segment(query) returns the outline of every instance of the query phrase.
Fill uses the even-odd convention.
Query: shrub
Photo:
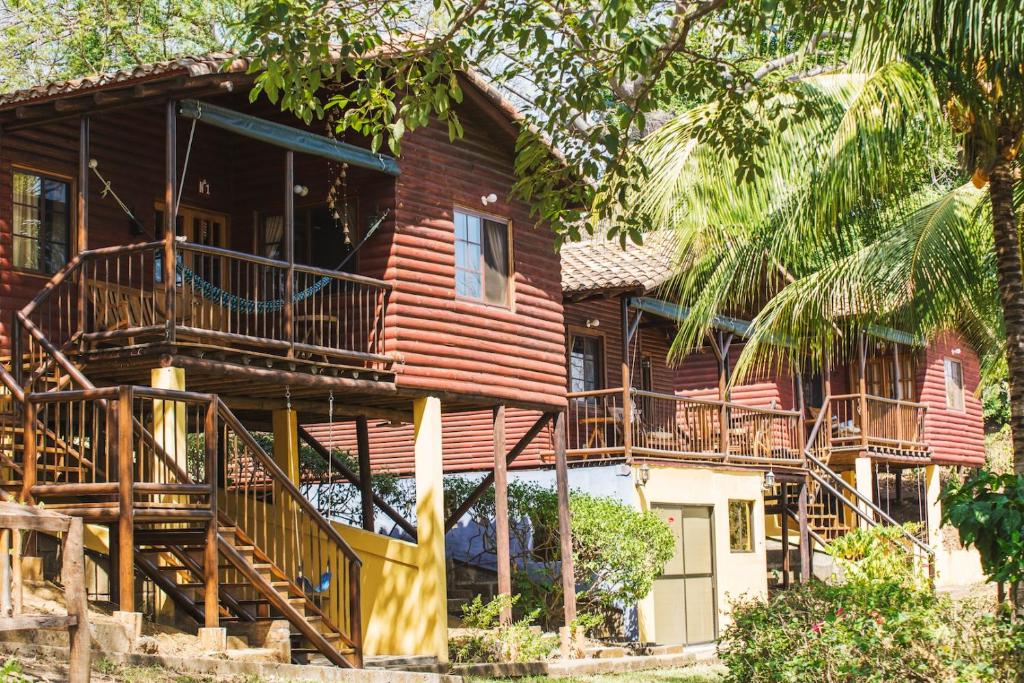
[[[513,607],[519,600],[519,596],[500,595],[485,604],[479,595],[473,601],[463,606],[463,624],[468,633],[449,639],[449,658],[456,663],[484,662],[522,662],[547,659],[558,647],[558,637],[543,634],[532,625],[536,612],[506,624],[500,624],[500,615],[503,609]]]
[[[978,605],[955,602],[924,587],[892,542],[899,530],[882,528],[855,533],[831,544],[830,552],[850,568],[849,581],[834,585],[816,581],[773,595],[769,600],[745,600],[733,605],[732,620],[719,642],[719,656],[729,671],[727,679],[730,683],[848,681],[1011,681],[1024,664],[1024,642],[1020,628],[985,613]]]
[[[925,575],[914,566],[914,556],[904,533],[915,535],[923,528],[917,523],[910,523],[900,526],[882,526],[869,529],[857,528],[832,541],[826,549],[843,570],[845,580],[849,583],[857,582],[865,584],[864,589],[873,584],[879,584],[883,587],[889,584],[911,587],[921,587]]]

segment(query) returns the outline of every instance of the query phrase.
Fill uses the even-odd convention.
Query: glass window
[[[961,362],[956,360],[948,358],[944,360],[946,399],[946,404],[948,408],[956,410],[964,410],[964,397],[962,367]]]
[[[455,233],[455,262],[456,294],[463,297],[481,299],[490,303],[508,305],[510,268],[509,247],[509,224],[461,211],[454,211]]]
[[[13,262],[16,267],[52,275],[68,262],[70,248],[70,221],[69,202],[70,188],[69,183],[40,175],[16,170],[13,177],[14,187],[13,216]]]
[[[600,336],[574,335],[570,352],[570,392],[594,391],[603,388],[603,363],[602,352],[603,340]]]
[[[728,504],[729,518],[729,528],[730,550],[734,552],[753,552],[753,534],[752,530],[753,502],[741,500],[730,500]]]
[[[326,204],[295,208],[294,224],[294,257],[296,263],[335,271],[354,248],[355,234],[355,215],[354,206],[349,208],[350,235],[346,238],[341,220],[335,217]],[[263,215],[260,243],[262,255],[276,260],[285,260],[284,243],[285,229],[283,215]],[[350,259],[341,270],[345,272],[354,272],[355,259]]]

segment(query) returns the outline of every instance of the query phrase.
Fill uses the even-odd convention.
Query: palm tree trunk
[[[1013,162],[1001,156],[992,170],[989,180],[989,195],[992,209],[993,231],[997,262],[999,287],[1007,338],[1007,354],[1014,471],[1018,474],[1024,474],[1024,281],[1017,224],[1013,201]]]

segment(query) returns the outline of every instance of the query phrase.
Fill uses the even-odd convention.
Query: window
[[[355,207],[349,204],[349,235],[347,241],[340,218],[335,218],[327,205],[296,207],[294,222],[294,254],[296,263],[335,271],[354,247],[356,219]],[[283,216],[278,214],[262,216],[261,251],[264,256],[277,260],[283,260],[285,256],[283,240],[285,229]],[[354,259],[350,259],[342,270],[346,272],[354,272]]]
[[[594,391],[603,388],[603,340],[600,336],[580,335],[573,335],[572,340],[572,346],[570,350],[570,392]]]
[[[753,552],[753,535],[752,531],[753,501],[730,500],[728,504],[729,518],[729,528],[730,550],[734,552]]]
[[[951,409],[958,410],[964,410],[964,397],[963,384],[962,365],[960,361],[947,358],[944,362],[946,398],[946,406]]]
[[[456,296],[478,299],[491,303],[507,305],[509,297],[510,264],[509,251],[509,224],[457,210],[454,212],[455,232],[455,256]]]
[[[68,262],[70,240],[69,183],[37,174],[16,170],[14,174],[13,229],[13,262],[15,267],[47,274],[53,274]]]

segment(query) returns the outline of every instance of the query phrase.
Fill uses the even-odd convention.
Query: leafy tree
[[[35,85],[42,82],[85,76],[137,64],[165,60],[188,54],[201,54],[235,47],[231,28],[241,17],[244,0],[7,0],[0,4],[0,79],[7,89]]]
[[[765,126],[744,106],[787,88],[786,70],[834,47],[825,32],[810,36],[797,25],[780,37],[773,28],[773,13],[754,0],[595,0],[574,0],[558,3],[530,0],[433,1],[373,0],[339,3],[328,0],[254,0],[245,20],[253,71],[259,72],[254,97],[263,94],[308,121],[337,109],[336,126],[365,135],[375,148],[387,145],[397,154],[403,134],[438,119],[454,140],[463,133],[455,107],[465,97],[456,75],[470,70],[499,86],[522,106],[525,121],[517,140],[516,193],[532,202],[535,212],[561,235],[576,238],[584,228],[593,229],[642,178],[625,164],[633,142],[665,105],[712,97],[721,103],[708,136],[736,157],[744,173],[755,173],[760,160],[755,149]],[[639,239],[642,223],[627,211],[608,230]],[[774,117],[797,116],[796,110],[776,107]]]

